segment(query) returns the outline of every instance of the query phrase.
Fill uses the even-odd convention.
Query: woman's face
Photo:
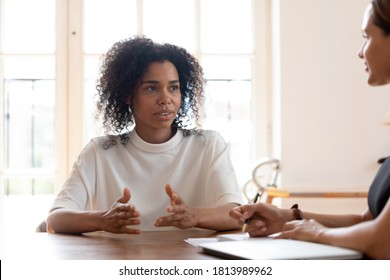
[[[181,102],[181,97],[179,76],[175,66],[168,60],[163,62],[154,62],[150,64],[137,87],[134,99],[133,112],[137,132],[142,139],[151,143],[161,143],[169,140],[172,135],[171,126],[175,118]]]
[[[368,74],[368,84],[373,85],[382,85],[390,83],[390,36],[385,36],[382,29],[373,23],[373,9],[371,3],[365,11],[362,26],[362,33],[365,41],[358,54],[364,61],[365,69]]]

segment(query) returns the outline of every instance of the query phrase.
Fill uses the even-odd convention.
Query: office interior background
[[[362,16],[369,0],[107,0],[0,0],[0,196],[1,226],[21,226],[26,230],[32,230],[45,216],[52,200],[68,176],[79,153],[91,138],[102,134],[93,117],[95,88],[101,57],[113,43],[137,34],[142,34],[159,42],[168,42],[182,46],[197,57],[202,65],[208,82],[206,87],[207,103],[203,128],[218,130],[231,145],[232,160],[236,170],[238,182],[242,187],[251,177],[252,169],[260,159],[268,157],[281,159],[281,174],[278,182],[279,186],[288,190],[333,191],[366,191],[379,166],[377,160],[390,154],[390,127],[385,124],[390,110],[390,94],[387,88],[372,88],[367,86],[363,63],[356,55],[363,42],[360,28]],[[299,201],[301,208],[329,212],[362,212],[366,206],[365,199],[304,199]],[[297,200],[285,199],[276,202],[282,206],[288,206]]]

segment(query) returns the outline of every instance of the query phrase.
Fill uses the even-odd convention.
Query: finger
[[[134,217],[139,216],[139,212],[136,209],[134,205],[126,204],[117,204],[113,206],[110,212],[116,215],[123,213],[125,213],[122,215],[127,215],[127,217]]]
[[[133,234],[139,234],[142,232],[139,229],[133,228],[126,226],[124,226],[122,227],[116,231],[116,233],[120,233]]]
[[[267,230],[266,223],[261,220],[249,220],[251,221],[247,222],[247,227],[246,227],[248,232],[253,232],[257,234],[262,234]]]
[[[140,214],[139,213],[138,211],[134,210],[129,210],[127,211],[122,211],[115,213],[116,216],[122,219],[137,218],[138,218]]]
[[[184,219],[184,215],[174,214],[172,215],[170,215],[157,218],[155,224],[157,226],[176,226],[180,221]]]
[[[246,210],[241,207],[240,208],[237,212],[231,213],[233,215],[232,217],[237,219],[243,222],[250,218],[254,215],[254,212],[251,210]]]
[[[261,237],[266,236],[267,227],[266,229],[266,227],[256,228],[254,229],[248,226],[247,233],[248,231],[249,236],[254,237]]]
[[[183,202],[180,196],[175,193],[173,196],[172,203],[173,207],[174,206],[182,205],[183,203]]]
[[[129,213],[131,217],[138,217],[140,215],[138,211],[136,209],[134,205],[124,205],[125,207],[125,212]]]
[[[266,204],[262,203],[258,203],[254,204],[249,204],[241,206],[241,210],[244,214],[245,215],[249,215],[245,213],[250,213],[250,215],[253,215],[255,213],[260,216],[265,216],[268,211],[270,206]]]
[[[139,225],[141,223],[139,219],[133,218],[129,219],[129,218],[125,219],[121,219],[117,221],[118,228],[119,227],[135,225]]]
[[[126,187],[123,189],[123,193],[122,195],[117,201],[117,202],[122,203],[126,203],[130,200],[131,196],[130,190]]]
[[[165,188],[166,194],[170,197],[171,201],[174,193],[173,189],[170,184],[166,184]]]
[[[137,223],[129,222],[125,222],[129,220],[138,220],[139,215],[141,214],[137,211],[136,211],[134,206],[132,205],[119,205],[121,206],[117,206],[110,210],[107,214],[107,221],[113,226],[121,226],[125,224],[138,224],[138,221]]]
[[[283,230],[279,235],[274,238],[279,239],[289,239],[293,238],[293,231],[287,231]]]
[[[283,231],[288,230],[290,230],[295,228],[302,222],[300,221],[295,220],[293,221],[289,221],[284,224],[282,229]]]
[[[255,228],[259,228],[266,227],[266,223],[262,220],[256,219],[252,219],[249,223],[249,225]]]
[[[157,218],[155,222],[155,226],[158,227],[170,226],[172,225],[170,221],[168,221],[170,220],[165,218],[167,217],[161,217]]]
[[[175,206],[183,203],[183,202],[180,196],[175,192],[174,191],[170,184],[167,184],[166,187],[166,192],[169,197],[170,197],[172,207],[173,206]]]
[[[172,222],[178,220],[175,218],[173,218],[177,215],[169,215],[167,216],[163,216],[156,219],[156,224],[161,225],[159,226],[164,225],[170,225]]]
[[[109,232],[118,233],[139,233],[139,229],[135,228],[131,228],[130,226],[136,226],[142,223],[141,222],[140,220],[136,218],[128,219],[130,218],[122,219],[118,219],[118,217],[115,217],[107,226],[104,230]]]
[[[175,214],[175,215],[180,214],[184,214],[188,212],[187,209],[188,211],[188,209],[180,204],[180,205],[171,206],[167,206],[166,210],[167,210],[168,213]]]
[[[175,214],[176,213],[175,208],[171,206],[167,206],[166,209],[167,212],[173,214]]]
[[[261,205],[259,204],[249,204],[240,206],[241,207],[241,211],[242,213],[246,212],[255,213],[261,212],[259,208],[261,208]]]
[[[232,209],[229,213],[230,217],[237,219],[240,219],[242,216],[241,207],[236,207]]]

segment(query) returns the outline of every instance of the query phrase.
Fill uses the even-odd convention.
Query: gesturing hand
[[[169,215],[157,218],[155,225],[156,227],[173,226],[181,229],[185,229],[193,227],[197,225],[196,214],[194,209],[188,207],[183,201],[178,194],[174,192],[171,186],[168,183],[165,188],[166,192],[170,199],[170,204],[167,208],[167,212],[170,213]]]
[[[139,218],[138,220],[139,214],[134,205],[125,204],[130,200],[131,196],[129,189],[125,188],[123,191],[123,195],[115,202],[111,208],[103,213],[103,218],[102,229],[108,232],[117,233],[123,233],[136,234],[140,233],[140,229],[133,229],[128,226],[141,224]]]

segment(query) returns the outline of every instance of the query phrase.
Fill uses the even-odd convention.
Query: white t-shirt
[[[155,228],[154,223],[157,217],[168,215],[166,208],[169,204],[169,198],[165,192],[165,186],[168,182],[189,207],[206,207],[222,205],[228,203],[242,204],[242,196],[239,189],[229,154],[229,146],[216,131],[205,130],[200,134],[184,136],[180,130],[167,142],[160,144],[151,144],[142,140],[133,129],[126,145],[121,144],[118,136],[117,143],[108,149],[104,149],[103,144],[107,141],[108,137],[98,137],[94,139],[83,149],[73,167],[72,172],[50,209],[65,208],[79,210],[108,210],[118,198],[122,197],[123,187],[129,187],[131,194],[130,204],[134,204],[140,213],[141,225],[138,227],[142,230],[164,230],[177,228]]]

